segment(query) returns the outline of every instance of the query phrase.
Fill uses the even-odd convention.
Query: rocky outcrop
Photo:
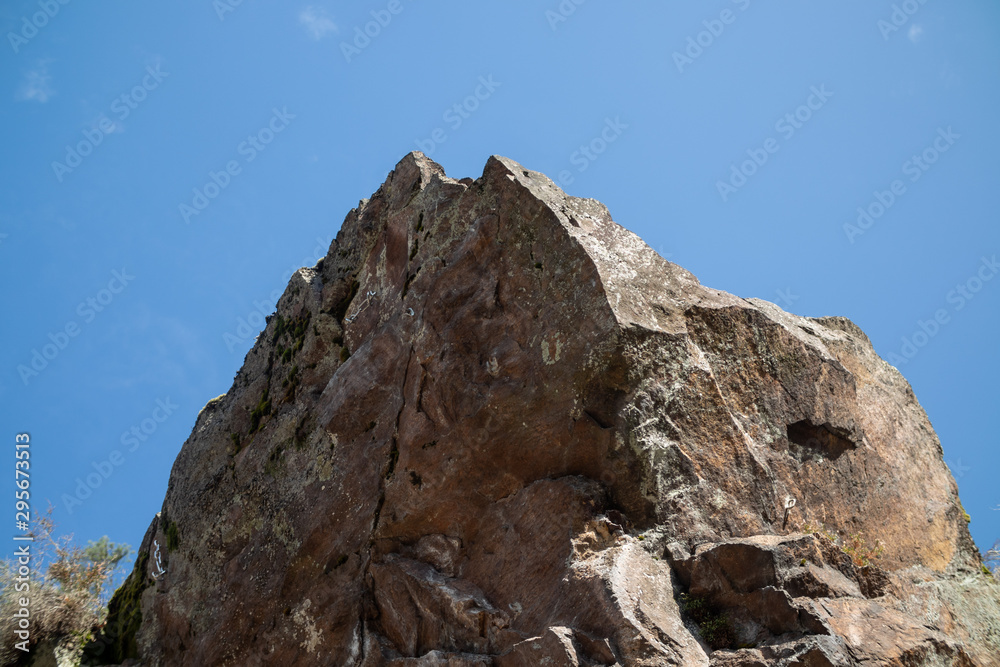
[[[875,354],[866,336],[844,317],[806,318],[702,286],[689,272],[661,258],[594,201],[567,196],[547,178],[505,158],[491,157],[480,179],[448,179],[438,165],[416,152],[403,159],[376,193],[350,212],[324,260],[295,274],[227,394],[204,408],[174,465],[164,506],[143,541],[136,570],[112,605],[110,660],[138,659],[144,665],[727,665],[995,665],[1000,651],[1000,591],[981,567],[939,441],[904,378]]]

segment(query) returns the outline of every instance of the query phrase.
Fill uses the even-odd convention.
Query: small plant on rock
[[[706,599],[683,592],[680,596],[680,605],[682,610],[690,619],[696,623],[703,640],[714,650],[733,647],[735,640],[735,635],[726,615],[714,609]]]
[[[840,548],[842,552],[848,555],[856,567],[866,567],[874,564],[874,561],[879,560],[884,552],[884,546],[880,540],[875,540],[874,544],[869,545],[862,532],[854,533],[844,540],[827,529],[820,523],[817,527],[807,523],[802,530],[807,534],[815,534]]]
[[[874,545],[869,546],[862,533],[858,532],[848,537],[844,544],[840,545],[842,551],[850,556],[855,566],[860,567],[866,567],[873,564],[873,561],[880,559],[884,550],[884,546],[880,540],[876,540]]]

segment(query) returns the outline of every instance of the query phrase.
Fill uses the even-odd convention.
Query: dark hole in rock
[[[828,424],[816,425],[807,420],[803,420],[787,426],[787,439],[794,445],[801,449],[798,453],[807,457],[811,454],[817,454],[823,458],[836,459],[847,451],[856,449],[856,444],[846,436],[846,432]]]
[[[610,419],[606,416],[599,414],[597,411],[585,408],[584,413],[598,425],[601,429],[610,429],[613,425]]]

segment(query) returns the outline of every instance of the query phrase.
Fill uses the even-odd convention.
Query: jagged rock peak
[[[657,255],[594,200],[569,197],[545,176],[504,157],[491,157],[480,178],[455,180],[420,152],[409,154],[376,192],[348,214],[325,259],[294,275],[228,392],[203,410],[175,462],[163,508],[146,533],[133,574],[111,603],[104,660],[138,659],[144,665],[780,665],[994,665],[1000,648],[1000,595],[993,579],[983,575],[953,480],[927,418],[902,376],[877,356],[861,330],[843,317],[807,318],[702,286],[691,274]]]

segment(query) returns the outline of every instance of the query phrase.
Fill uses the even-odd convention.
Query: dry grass
[[[71,536],[55,537],[50,507],[44,516],[36,515],[32,528],[30,589],[28,593],[16,590],[17,564],[8,560],[0,563],[0,665],[18,665],[29,656],[14,646],[19,640],[14,631],[18,629],[17,620],[13,615],[20,607],[19,598],[30,597],[30,648],[46,642],[76,656],[105,620],[107,589],[120,563],[129,553],[128,546],[112,544],[105,538],[84,548],[74,545]]]

